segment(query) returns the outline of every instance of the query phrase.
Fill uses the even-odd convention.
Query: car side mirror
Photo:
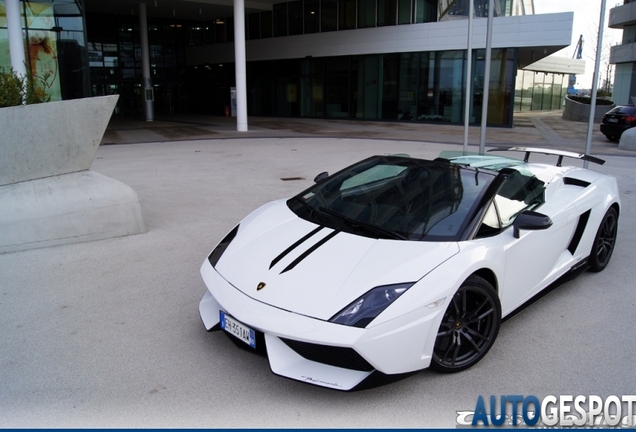
[[[324,171],[326,172],[322,172],[315,177],[314,180],[315,183],[319,183],[325,180],[329,176],[328,172]]]
[[[520,213],[515,219],[513,223],[514,231],[514,238],[520,238],[520,229],[529,230],[545,230],[552,226],[553,222],[549,216],[536,212],[527,210]]]

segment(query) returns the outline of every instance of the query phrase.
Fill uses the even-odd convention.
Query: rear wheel
[[[610,208],[605,215],[602,220],[595,237],[591,253],[589,259],[590,270],[594,272],[599,272],[603,270],[609,262],[615,246],[617,232],[618,218],[618,214],[615,208]]]
[[[497,293],[490,283],[478,276],[473,275],[464,282],[452,298],[442,320],[434,347],[431,368],[441,372],[449,373],[462,371],[472,366],[484,357],[494,343],[500,327],[501,319],[501,307]]]
[[[619,141],[620,137],[614,136],[616,135],[605,134],[607,140],[614,142]]]

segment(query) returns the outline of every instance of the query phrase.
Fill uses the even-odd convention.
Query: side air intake
[[[574,178],[569,177],[565,177],[564,176],[563,181],[565,185],[572,185],[581,187],[585,188],[589,186],[590,182]]]
[[[573,255],[574,255],[581,239],[587,224],[591,211],[592,210],[588,210],[580,216],[574,235],[567,249]]]

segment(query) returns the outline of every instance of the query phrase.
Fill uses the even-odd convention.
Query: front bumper
[[[379,325],[363,329],[337,324],[297,314],[271,306],[253,299],[230,284],[216,271],[206,259],[201,267],[201,275],[208,289],[200,303],[199,310],[205,328],[209,330],[219,323],[221,310],[253,329],[264,334],[268,359],[273,373],[300,381],[342,390],[350,390],[376,370],[386,374],[398,374],[423,369],[429,366],[436,336],[444,310],[440,308],[435,309],[421,308]],[[321,354],[312,354],[317,349]]]

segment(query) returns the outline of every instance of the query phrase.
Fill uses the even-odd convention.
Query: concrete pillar
[[[235,54],[235,73],[236,85],[237,107],[237,131],[243,132],[248,130],[247,113],[246,63],[245,44],[245,11],[244,0],[234,0]]]
[[[145,3],[139,3],[140,36],[142,60],[142,72],[143,80],[142,85],[143,91],[144,105],[145,121],[153,121],[154,117],[154,91],[150,71],[148,32],[147,15]]]
[[[13,69],[18,76],[25,77],[26,75],[26,67],[25,50],[20,10],[20,0],[5,0],[6,15],[9,44],[11,63]]]

